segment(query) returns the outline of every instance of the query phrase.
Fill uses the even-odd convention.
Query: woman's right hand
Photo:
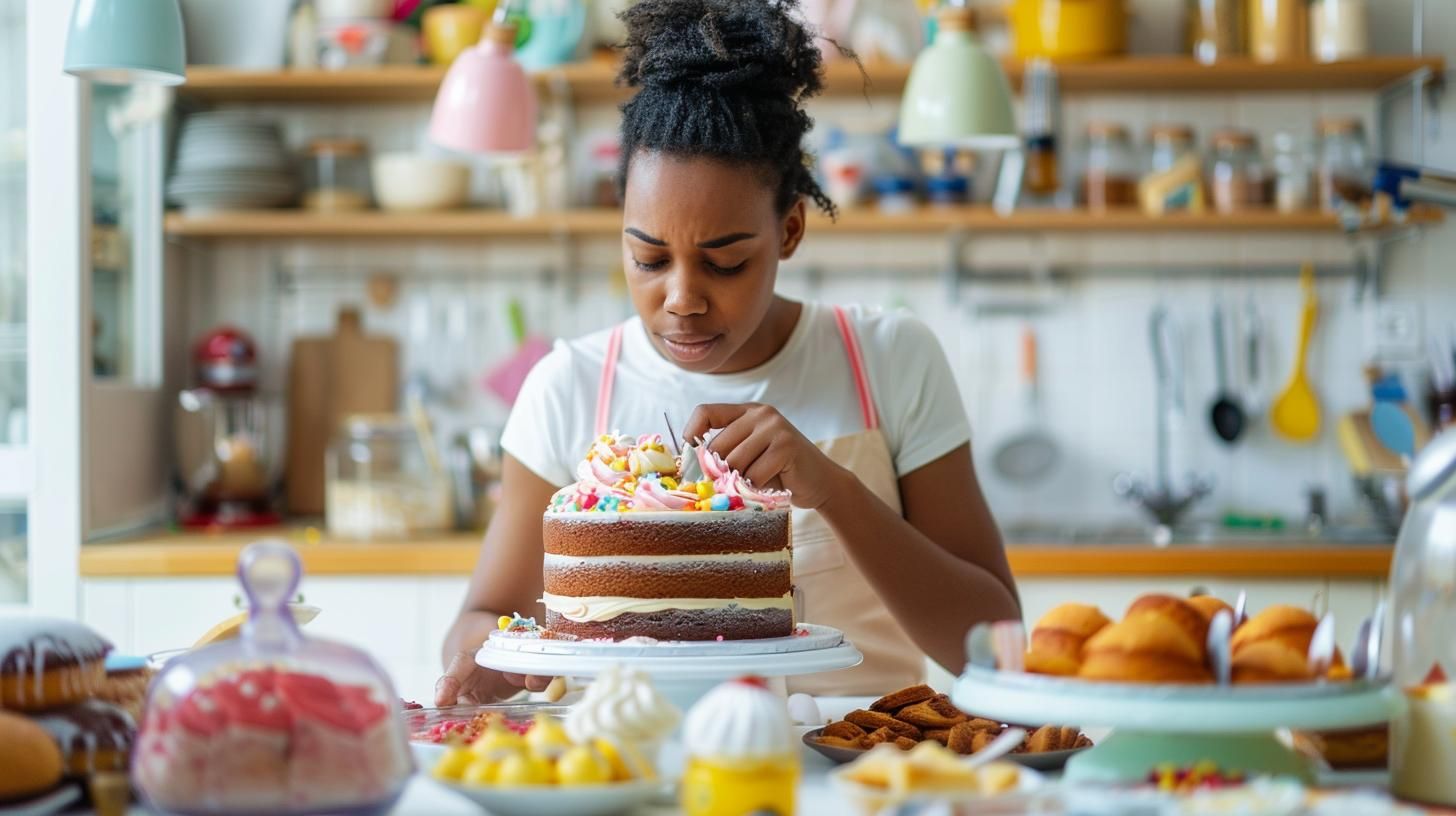
[[[553,678],[500,672],[484,668],[476,664],[474,652],[462,651],[452,659],[444,674],[437,682],[435,689],[435,707],[447,707],[464,704],[486,704],[506,699],[518,693],[523,689],[534,692],[544,691]]]

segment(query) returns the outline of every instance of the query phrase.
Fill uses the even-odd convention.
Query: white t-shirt
[[[633,435],[667,432],[663,416],[666,411],[678,434],[697,404],[757,402],[773,406],[811,441],[825,441],[866,429],[846,351],[831,307],[806,302],[787,344],[772,358],[754,369],[725,375],[684,371],[656,352],[637,316],[627,320],[612,395],[608,430]],[[944,352],[928,328],[908,313],[846,308],[860,343],[875,405],[898,475],[906,475],[964,444],[970,439],[969,423]],[[503,432],[502,448],[528,468],[557,487],[575,482],[575,470],[594,437],[595,408],[610,329],[561,342],[529,372]]]

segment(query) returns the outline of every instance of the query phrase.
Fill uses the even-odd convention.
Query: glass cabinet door
[[[27,300],[26,113],[26,8],[24,0],[0,0],[0,608],[28,603],[27,515],[30,469],[28,452],[26,341]]]

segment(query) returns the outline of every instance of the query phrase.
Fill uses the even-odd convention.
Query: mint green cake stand
[[[1286,747],[1276,736],[1277,729],[1322,730],[1353,728],[1388,722],[1396,700],[1385,679],[1333,683],[1227,686],[1193,686],[1098,683],[968,666],[953,688],[952,701],[963,710],[1004,722],[1033,725],[1050,724],[1113,728],[1114,732],[1092,749],[1071,758],[1063,778],[1076,783],[1122,783],[1142,781],[1160,765],[1188,766],[1205,760],[1214,762],[1221,770],[1292,777],[1312,783],[1316,769],[1311,761]]]

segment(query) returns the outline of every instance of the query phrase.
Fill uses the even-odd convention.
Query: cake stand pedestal
[[[710,689],[724,681],[749,674],[772,678],[796,676],[851,668],[863,661],[863,655],[834,628],[800,623],[794,636],[773,639],[698,642],[631,639],[622,642],[553,640],[493,633],[476,655],[476,664],[499,671],[545,676],[592,677],[614,666],[624,665],[648,675],[659,692],[685,712]]]
[[[1221,768],[1294,777],[1313,783],[1316,769],[1312,761],[1285,747],[1275,736],[1276,729],[1323,730],[1352,728],[1388,722],[1396,699],[1384,680],[1331,683],[1248,686],[1190,686],[1101,683],[1009,672],[970,665],[953,688],[952,701],[962,709],[1010,723],[1068,725],[1115,728],[1115,732],[1091,749],[1070,759],[1064,776],[1069,782],[1120,783],[1143,781],[1151,769],[1168,762],[1182,767],[1209,759]]]

